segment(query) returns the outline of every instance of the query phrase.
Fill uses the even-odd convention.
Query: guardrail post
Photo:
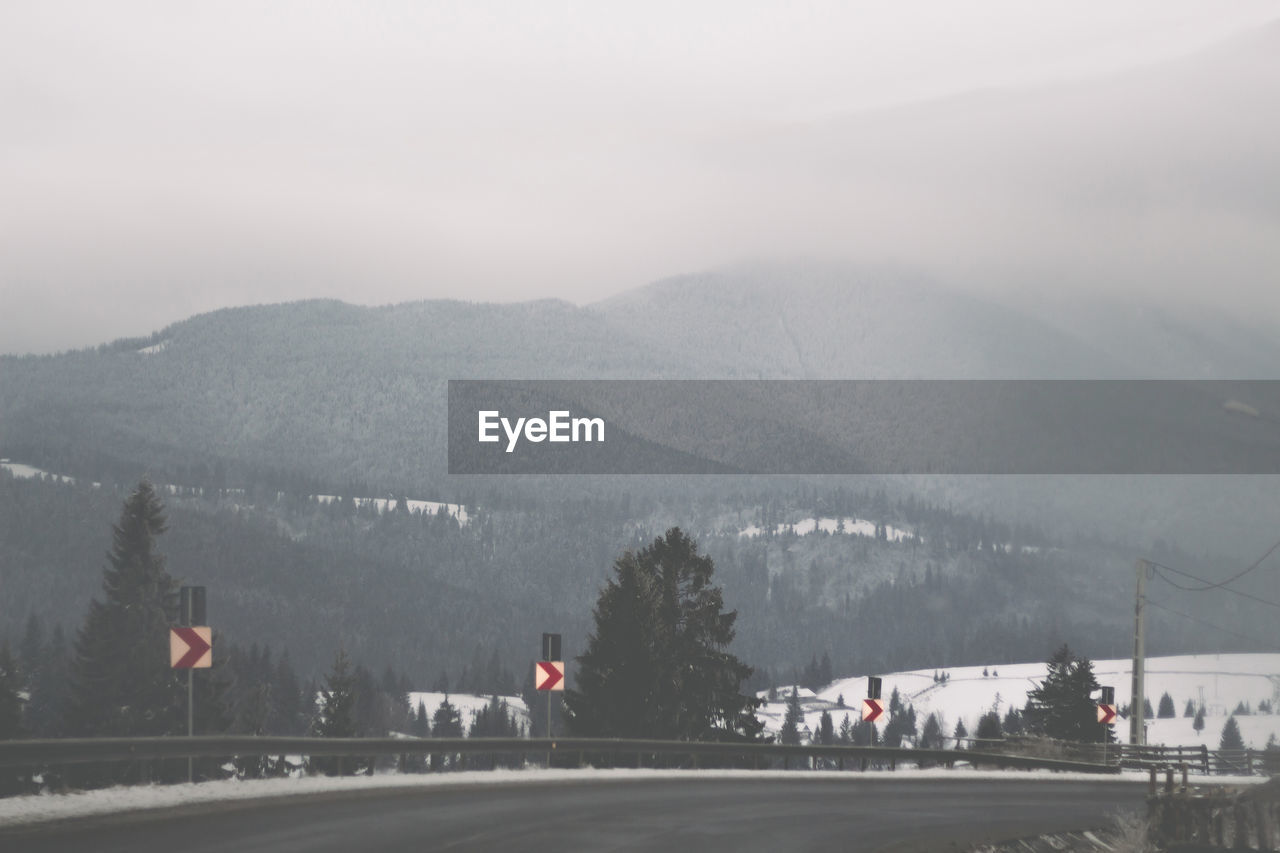
[[[1149,796],[1155,796],[1157,791],[1157,771],[1155,767],[1151,767],[1149,771],[1150,776],[1149,783]]]

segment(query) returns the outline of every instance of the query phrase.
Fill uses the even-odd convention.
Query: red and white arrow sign
[[[862,713],[862,718],[864,721],[873,722],[883,715],[884,708],[881,700],[873,699],[864,699]]]
[[[1116,705],[1100,704],[1097,707],[1097,721],[1101,724],[1110,724],[1116,719],[1117,713]]]
[[[564,663],[560,661],[540,661],[535,664],[535,683],[536,689],[549,691],[553,690],[558,691],[564,691]]]
[[[212,663],[211,646],[211,628],[204,626],[187,627],[183,626],[173,626],[170,632],[171,668],[210,668]]]

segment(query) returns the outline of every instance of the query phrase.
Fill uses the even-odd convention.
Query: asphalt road
[[[982,841],[1108,825],[1111,813],[1143,807],[1144,784],[1040,781],[1014,775],[1008,781],[920,780],[858,776],[807,780],[798,773],[795,779],[711,779],[571,782],[349,792],[197,806],[73,821],[22,830],[0,830],[0,851],[76,851],[288,853],[375,851],[682,851],[747,853],[751,851],[954,851]]]

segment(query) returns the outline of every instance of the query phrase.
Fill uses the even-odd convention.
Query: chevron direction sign
[[[535,686],[537,690],[552,691],[564,691],[564,663],[560,661],[538,661],[535,666]]]
[[[884,711],[884,707],[881,699],[872,699],[868,698],[863,700],[862,719],[868,722],[874,722],[882,716]]]
[[[170,652],[172,668],[210,668],[212,663],[211,646],[211,628],[206,626],[172,626],[170,632]]]
[[[1115,705],[1105,704],[1098,704],[1097,709],[1097,720],[1100,724],[1109,725],[1116,719],[1117,713],[1117,709]]]

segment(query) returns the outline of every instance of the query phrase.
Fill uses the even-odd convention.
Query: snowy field
[[[1280,702],[1280,654],[1220,654],[1148,658],[1145,670],[1145,692],[1155,709],[1162,694],[1168,691],[1174,702],[1177,718],[1147,720],[1147,741],[1152,744],[1193,745],[1204,743],[1215,749],[1228,715],[1243,701],[1255,713],[1236,717],[1246,746],[1261,750],[1273,733],[1280,740],[1280,714],[1257,714],[1259,702],[1269,701],[1275,711]],[[932,712],[942,717],[944,734],[951,734],[958,719],[972,735],[980,716],[993,708],[1003,717],[1010,707],[1023,708],[1028,694],[1048,673],[1045,663],[950,668],[946,683],[935,683],[934,675],[942,670],[920,670],[883,675],[882,697],[887,704],[894,688],[916,709],[918,725]],[[800,689],[807,728],[815,732],[823,709],[831,712],[837,730],[845,713],[856,722],[867,684],[865,675],[838,680],[816,693]],[[1131,660],[1094,661],[1094,672],[1100,684],[1114,687],[1118,704],[1127,704],[1131,691]],[[789,686],[778,686],[779,700],[761,709],[767,732],[779,731],[785,714]],[[1197,735],[1192,726],[1193,719],[1183,716],[1188,699],[1206,708],[1205,730]],[[1116,730],[1122,737],[1127,731],[1127,721],[1120,720]],[[836,706],[842,694],[847,708]]]
[[[409,708],[416,713],[420,701],[424,706],[429,719],[446,697],[453,706],[458,709],[464,734],[469,731],[471,725],[479,711],[489,705],[492,698],[490,695],[450,694],[438,692],[410,692],[409,697]],[[529,724],[529,711],[522,697],[515,696],[499,696],[499,701],[505,701],[510,712],[514,712],[517,724],[527,728]]]
[[[349,790],[480,786],[498,784],[540,784],[579,781],[614,783],[671,779],[695,779],[699,780],[748,779],[781,782],[787,780],[825,778],[854,784],[887,775],[896,780],[953,780],[958,782],[1015,778],[1019,781],[1087,781],[1094,784],[1146,784],[1147,776],[1138,772],[1107,776],[1046,771],[977,771],[962,765],[953,770],[904,768],[897,771],[803,771],[592,769],[566,770],[538,768],[427,774],[383,774],[370,777],[318,777],[242,781],[232,780],[191,784],[121,787],[67,794],[50,794],[0,798],[0,826],[16,826],[135,810],[167,808],[198,803],[263,799]],[[1214,785],[1250,785],[1265,781],[1256,777],[1214,777]]]

